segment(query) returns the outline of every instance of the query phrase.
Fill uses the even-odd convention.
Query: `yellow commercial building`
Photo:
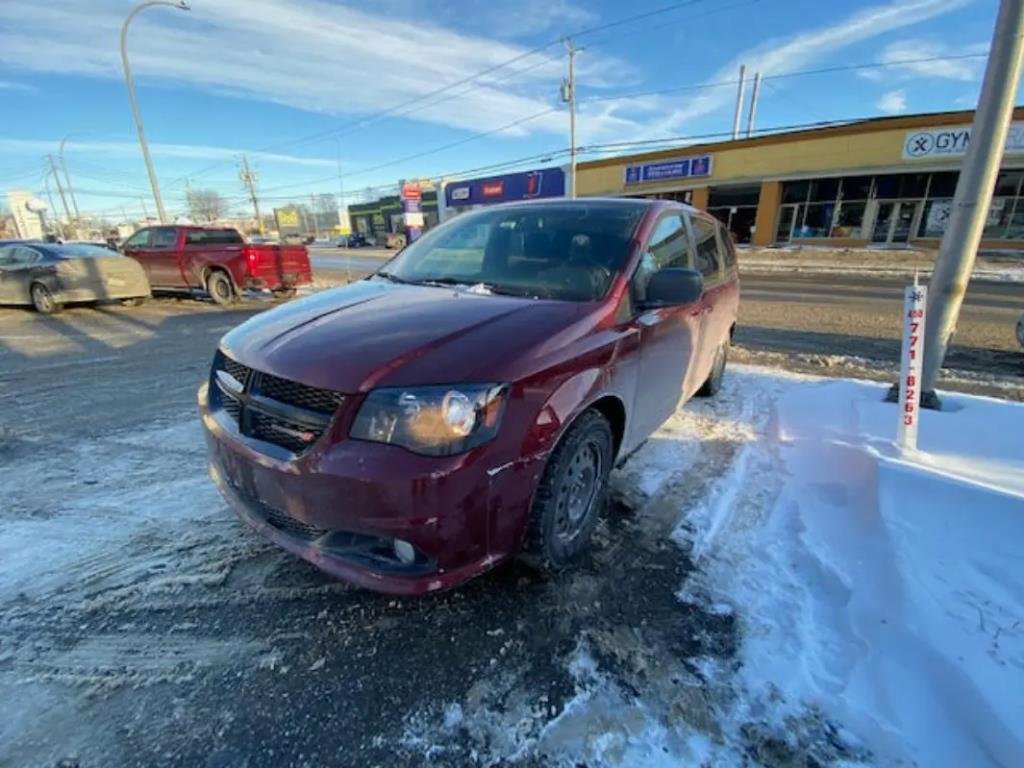
[[[824,127],[671,149],[579,163],[576,185],[580,196],[607,195],[677,199],[707,210],[727,224],[738,242],[762,246],[785,243],[832,246],[937,246],[945,228],[964,150],[969,142],[972,111],[880,118]],[[1024,249],[1024,121],[1024,108],[1017,108],[1014,115],[981,246],[986,249]]]

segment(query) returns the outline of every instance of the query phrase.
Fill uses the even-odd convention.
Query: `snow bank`
[[[742,676],[748,700],[763,700],[777,689],[791,706],[817,706],[861,738],[882,765],[902,761],[930,766],[1024,765],[1024,405],[975,397],[944,395],[947,411],[923,413],[918,454],[902,458],[894,448],[895,409],[882,401],[884,386],[841,380],[823,381],[751,370],[742,373],[750,390],[772,389],[781,392],[763,434],[746,449],[712,495],[678,533],[701,559],[701,587],[734,604],[743,624]]]

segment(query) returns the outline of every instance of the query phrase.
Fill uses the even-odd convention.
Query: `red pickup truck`
[[[141,263],[154,290],[205,290],[217,304],[230,304],[245,289],[266,289],[281,295],[292,295],[297,285],[311,283],[311,268],[307,249],[303,246],[293,246],[270,244],[246,244],[237,230],[226,228],[206,228],[191,226],[157,226],[140,229],[123,244],[123,253]]]

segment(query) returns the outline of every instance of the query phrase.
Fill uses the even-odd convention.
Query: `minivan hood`
[[[229,356],[250,367],[313,386],[351,393],[362,392],[380,386],[404,386],[479,381],[504,381],[523,352],[552,340],[583,314],[585,304],[475,294],[465,290],[395,284],[377,280],[366,280],[341,288],[324,291],[255,316],[225,335],[220,346]]]

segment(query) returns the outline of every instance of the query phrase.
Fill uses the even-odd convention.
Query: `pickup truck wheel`
[[[717,394],[720,389],[724,376],[727,363],[729,344],[727,340],[718,348],[712,370],[707,379],[702,386],[697,392],[697,396],[706,397],[711,397]]]
[[[610,425],[606,418],[595,410],[583,412],[569,428],[552,453],[535,495],[525,539],[522,557],[530,565],[540,570],[551,572],[565,568],[587,548],[605,501],[608,477],[613,463],[613,437]]]
[[[207,291],[214,302],[220,305],[229,305],[235,301],[235,295],[233,286],[230,279],[227,274],[222,271],[217,270],[211,272],[207,278]]]
[[[33,283],[30,290],[32,303],[37,312],[41,314],[53,314],[58,312],[62,309],[62,305],[56,301],[47,287],[40,283]]]

